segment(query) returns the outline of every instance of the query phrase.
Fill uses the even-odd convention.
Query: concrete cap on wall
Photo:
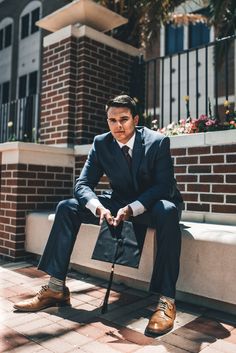
[[[51,32],[54,32],[62,28],[67,26],[76,24],[81,25],[86,25],[101,32],[106,32],[113,29],[118,27],[128,22],[127,19],[112,11],[98,4],[91,0],[76,0],[71,3],[61,8],[36,22],[37,26],[38,26]]]

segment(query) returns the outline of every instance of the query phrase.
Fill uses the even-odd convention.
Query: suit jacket
[[[118,144],[110,132],[96,136],[91,150],[79,177],[76,181],[74,191],[75,196],[84,207],[91,198],[97,198],[94,189],[102,176],[105,173],[110,183],[111,189],[110,197],[120,200],[127,203],[137,200],[141,202],[148,211],[158,200],[163,199],[172,201],[177,204],[182,201],[181,195],[176,187],[170,150],[170,142],[169,138],[157,132],[155,132],[145,127],[137,127],[132,156],[132,166],[131,171]]]

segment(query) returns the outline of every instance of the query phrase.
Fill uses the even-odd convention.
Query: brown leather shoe
[[[174,303],[163,297],[161,297],[156,309],[154,313],[151,317],[145,331],[145,334],[149,336],[155,336],[164,334],[168,332],[173,328],[174,322],[176,315],[176,307]]]
[[[63,292],[59,292],[53,291],[47,286],[43,286],[39,292],[33,298],[26,300],[20,302],[14,305],[14,309],[16,309],[20,311],[29,312],[35,312],[51,306],[63,306],[70,305],[70,293],[68,287],[65,287]]]

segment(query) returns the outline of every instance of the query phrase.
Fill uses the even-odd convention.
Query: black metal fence
[[[19,141],[36,142],[38,138],[39,114],[39,95],[32,95],[27,97],[15,100],[0,106],[0,143],[11,141]]]
[[[210,115],[220,119],[223,113],[224,100],[235,101],[235,40],[236,36],[232,36],[217,40],[206,45],[183,51],[176,54],[159,57],[146,61],[145,100],[145,115],[157,121],[158,127],[163,127],[174,121],[176,122],[181,119],[185,119],[190,116],[197,119],[201,114]]]

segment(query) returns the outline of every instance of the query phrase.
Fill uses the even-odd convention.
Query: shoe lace
[[[158,304],[157,309],[157,310],[164,311],[162,312],[166,313],[166,311],[169,307],[170,310],[172,308],[171,304],[170,304],[166,301],[162,299],[161,298]]]
[[[42,296],[45,291],[49,288],[48,285],[44,285],[46,286],[42,286],[41,290],[38,292],[38,297]]]

